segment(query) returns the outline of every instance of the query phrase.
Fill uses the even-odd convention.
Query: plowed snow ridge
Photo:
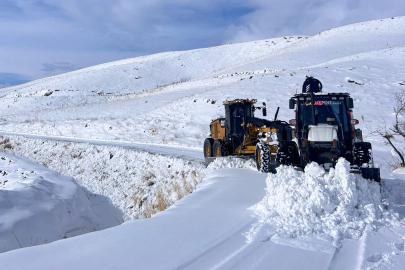
[[[266,180],[266,195],[262,201],[253,207],[258,221],[247,235],[248,241],[261,240],[271,237],[294,238],[305,235],[322,235],[333,240],[336,247],[340,245],[341,240],[345,238],[358,239],[367,227],[374,229],[389,225],[394,221],[398,221],[397,217],[390,211],[384,211],[380,190],[380,185],[376,182],[365,179],[359,175],[350,173],[350,163],[341,157],[338,162],[336,168],[327,173],[321,166],[314,162],[306,166],[305,173],[298,171],[291,167],[285,166],[279,167],[276,174],[269,174]],[[272,228],[266,228],[267,223]]]

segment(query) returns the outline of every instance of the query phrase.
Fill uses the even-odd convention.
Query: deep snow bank
[[[31,139],[19,136],[0,136],[0,149],[18,155],[34,160],[43,165],[62,174],[74,177],[78,184],[85,188],[86,193],[96,208],[111,203],[123,212],[124,216],[112,216],[116,224],[132,219],[149,217],[154,214],[165,209],[186,195],[194,191],[197,186],[204,178],[204,168],[203,164],[186,160],[118,147],[66,142]]]
[[[73,178],[61,175],[34,162],[5,153],[0,153],[0,253],[21,247],[34,246],[77,235],[101,229],[103,225],[99,217],[93,214],[90,203],[82,189],[76,183]]]
[[[291,167],[284,166],[277,168],[277,175],[269,174],[266,180],[266,195],[262,201],[253,207],[258,220],[247,235],[249,242],[259,237],[268,239],[272,237],[283,238],[294,238],[305,235],[317,235],[321,234],[328,239],[334,240],[333,244],[337,247],[343,238],[358,239],[367,227],[372,229],[391,222],[395,217],[389,212],[385,212],[381,202],[380,187],[378,183],[367,180],[358,175],[350,174],[350,163],[342,158],[338,161],[336,168],[327,173],[316,163],[309,164],[305,169],[305,173],[297,171]]]

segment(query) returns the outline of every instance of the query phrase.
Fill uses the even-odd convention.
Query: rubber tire
[[[255,160],[257,167],[258,171],[263,173],[267,173],[271,172],[270,166],[271,156],[270,150],[267,144],[266,143],[258,142],[256,146],[255,156]],[[259,154],[260,156],[260,165],[259,162]]]
[[[212,151],[213,153],[213,157],[223,157],[228,156],[228,153],[226,145],[224,141],[222,140],[215,140],[214,144],[213,145]],[[217,148],[219,148],[218,155],[217,154]]]
[[[373,159],[372,158],[372,148],[371,143],[367,142],[359,142],[354,144],[353,151],[353,164],[357,165],[359,167],[363,167],[361,166],[365,163],[369,164]]]
[[[205,157],[213,157],[213,149],[214,139],[210,138],[206,138],[204,142],[203,150],[204,156]],[[209,153],[207,156],[206,149],[207,145],[209,148]]]
[[[287,166],[295,164],[298,153],[296,145],[294,142],[283,142],[282,146],[278,148],[277,157],[276,156],[277,162],[278,164],[287,165]]]

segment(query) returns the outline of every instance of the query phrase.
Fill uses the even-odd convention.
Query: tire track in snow
[[[224,237],[222,240],[215,244],[210,247],[198,255],[174,269],[178,270],[187,269],[195,263],[199,261],[200,259],[212,256],[220,256],[220,249],[226,250],[230,250],[225,246],[234,244],[235,236],[240,235],[248,230],[252,223],[256,219],[252,219],[240,228]],[[210,269],[217,269],[243,250],[250,244],[247,243],[241,247],[228,256],[218,264],[213,267],[208,268]],[[203,260],[207,262],[207,259]],[[192,269],[194,268],[189,268]]]
[[[343,269],[347,270],[354,269],[352,270],[361,269],[362,265],[364,261],[364,255],[366,247],[367,232],[365,232],[360,239],[356,240],[346,240],[344,244],[339,248],[337,248],[334,254],[330,264],[327,270],[339,270]]]

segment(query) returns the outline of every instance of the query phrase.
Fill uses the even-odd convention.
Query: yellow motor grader
[[[267,113],[265,102],[262,106],[255,106],[258,100],[240,99],[230,101],[226,101],[223,103],[225,107],[225,118],[219,118],[212,121],[210,125],[210,138],[205,138],[203,149],[205,158],[208,163],[216,158],[230,156],[245,158],[255,158],[258,170],[264,172],[275,172],[276,164],[276,156],[279,147],[283,145],[283,142],[292,140],[293,130],[287,122],[277,120],[278,108],[273,121],[254,117],[254,112],[261,109],[265,117]]]

